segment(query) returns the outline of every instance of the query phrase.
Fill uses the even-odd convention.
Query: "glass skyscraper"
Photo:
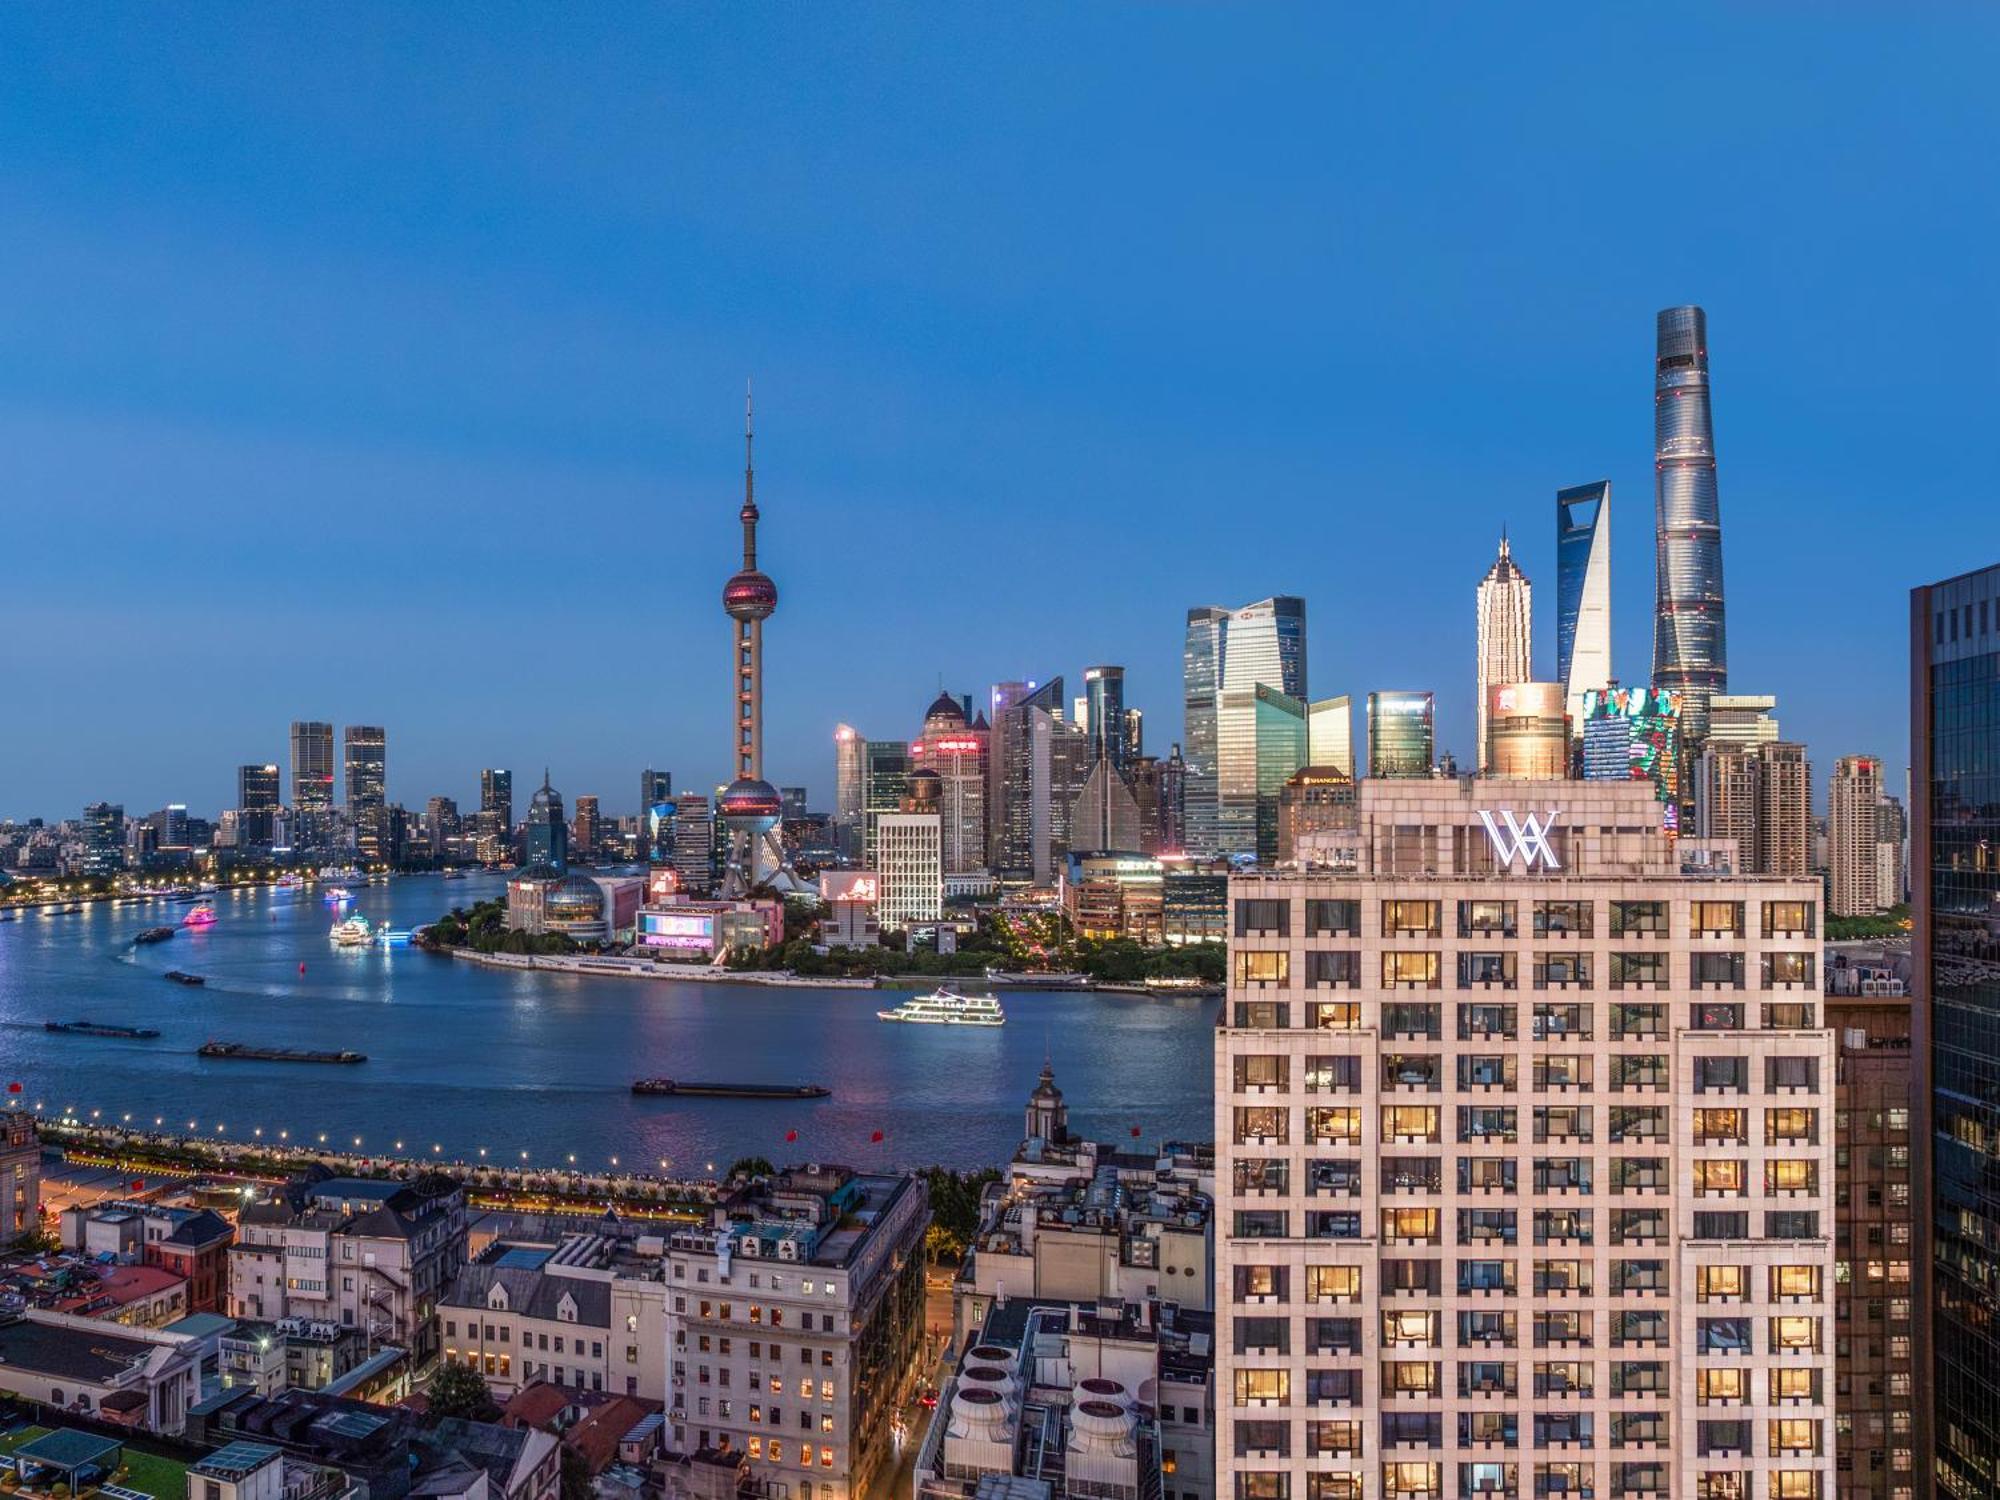
[[[1916,1205],[1918,1232],[1931,1225],[1935,1243],[1918,1246],[1916,1284],[1889,1292],[1916,1300],[1916,1336],[1931,1332],[1930,1380],[1922,1381],[1912,1445],[1920,1463],[1936,1462],[1936,1494],[1959,1498],[1994,1494],[2000,1458],[2000,1286],[1993,1271],[2000,1246],[2000,1095],[1994,1084],[1995,1059],[2000,1057],[2000,800],[2000,565],[1912,591],[1911,864],[1916,1104],[1929,1110],[1910,1130],[1920,1188],[1928,1180],[1931,1202]]]
[[[1207,606],[1190,609],[1184,661],[1185,755],[1187,767],[1184,801],[1188,851],[1199,855],[1252,853],[1253,826],[1239,814],[1225,833],[1222,786],[1225,780],[1240,788],[1257,780],[1254,765],[1225,766],[1218,721],[1223,694],[1246,694],[1260,684],[1303,704],[1306,694],[1305,600],[1294,596],[1273,596],[1233,610]],[[1239,749],[1248,743],[1238,736]]]
[[[1188,610],[1184,657],[1184,731],[1183,754],[1186,765],[1183,796],[1186,849],[1193,854],[1212,854],[1219,846],[1216,794],[1216,715],[1230,611],[1217,606],[1199,606]]]
[[[386,811],[386,730],[380,726],[350,725],[344,730],[344,757],[347,814],[358,852],[364,858],[381,859],[387,856],[389,844]]]
[[[1367,696],[1368,775],[1376,777],[1414,778],[1429,777],[1435,757],[1434,695],[1427,691],[1377,691]]]
[[[1261,864],[1275,863],[1278,855],[1279,796],[1287,780],[1307,763],[1308,725],[1305,703],[1261,682],[1244,689],[1225,688],[1218,701],[1218,811],[1222,853],[1255,855]]]
[[[1084,675],[1087,703],[1085,723],[1090,737],[1092,762],[1107,760],[1120,767],[1125,763],[1127,722],[1124,704],[1124,667],[1104,665],[1086,668]]]
[[[292,841],[296,849],[323,852],[330,848],[335,778],[333,724],[322,721],[293,721],[290,728],[290,750],[294,813]]]
[[[242,845],[268,847],[274,842],[278,810],[281,804],[280,768],[275,764],[239,766],[237,778],[238,842]]]
[[[1611,681],[1611,618],[1610,482],[1601,481],[1557,491],[1558,596],[1556,626],[1557,648],[1557,680],[1563,687],[1573,733],[1584,723],[1583,693],[1607,687]]]
[[[1708,733],[1708,698],[1727,689],[1724,586],[1705,314],[1698,306],[1666,308],[1657,315],[1656,392],[1656,608],[1653,686],[1680,694],[1684,735],[1690,746],[1698,746]]]

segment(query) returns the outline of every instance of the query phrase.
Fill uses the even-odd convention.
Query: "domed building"
[[[569,875],[552,882],[543,897],[543,931],[565,934],[578,942],[595,942],[604,940],[608,932],[605,916],[605,895],[594,880],[580,875]]]
[[[965,705],[950,693],[941,691],[925,712],[921,736],[911,747],[911,766],[936,773],[941,781],[937,809],[941,818],[942,863],[945,872],[955,874],[985,869],[988,864],[988,783],[991,732],[984,714],[969,719]]]

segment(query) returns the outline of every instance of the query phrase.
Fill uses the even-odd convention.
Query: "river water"
[[[218,895],[214,926],[139,948],[131,940],[144,927],[177,924],[189,907],[164,901],[0,922],[0,1080],[22,1083],[9,1102],[176,1129],[236,1138],[263,1137],[414,1155],[546,1165],[621,1166],[699,1175],[743,1155],[867,1166],[998,1165],[1020,1137],[1023,1106],[1047,1051],[1070,1106],[1072,1128],[1105,1140],[1207,1139],[1211,1134],[1211,1048],[1217,1001],[1003,991],[1008,1023],[996,1029],[883,1024],[875,1014],[906,997],[895,991],[774,989],[498,971],[408,948],[337,949],[326,936],[337,915],[316,892],[262,889]],[[450,881],[422,875],[359,888],[353,907],[374,924],[408,928],[504,889],[499,875]],[[651,1075],[731,1081],[825,1083],[834,1097],[805,1103],[633,1097],[631,1079]],[[356,1067],[202,1060],[195,1049],[211,1037],[259,1045],[364,1051],[370,1060]],[[157,1027],[159,1040],[123,1040],[47,1033],[52,1018]],[[199,989],[167,981],[169,968],[206,976]]]

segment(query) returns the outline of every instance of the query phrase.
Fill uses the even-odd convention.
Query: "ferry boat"
[[[217,919],[213,908],[208,902],[202,902],[194,907],[182,918],[181,925],[190,928],[205,928],[214,924]]]
[[[276,889],[285,890],[301,888],[305,883],[303,877],[295,873],[289,873],[278,878],[274,884]]]
[[[1048,972],[1005,971],[989,966],[985,971],[985,977],[990,984],[1047,990],[1083,988],[1089,984],[1089,976],[1081,973],[1063,972]]]
[[[330,940],[334,945],[344,947],[366,946],[373,940],[373,934],[366,918],[357,914],[334,926],[330,931]]]
[[[915,997],[892,1010],[878,1011],[878,1018],[887,1021],[927,1024],[997,1026],[1004,1023],[1005,1017],[998,1000],[990,996],[963,996],[943,986],[931,994]]]
[[[346,904],[354,899],[351,891],[343,886],[336,885],[329,888],[322,893],[323,902],[331,907]]]
[[[363,871],[351,865],[337,868],[332,866],[323,867],[318,873],[321,880],[343,883],[366,884],[367,876]]]
[[[160,1032],[154,1028],[126,1026],[92,1022],[87,1019],[69,1022],[45,1021],[45,1030],[52,1033],[128,1039],[153,1039],[160,1036]]]
[[[170,940],[175,934],[176,929],[169,926],[160,926],[143,930],[133,940],[136,945],[145,945]]]

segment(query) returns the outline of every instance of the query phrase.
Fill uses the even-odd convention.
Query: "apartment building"
[[[457,1181],[436,1175],[411,1182],[342,1178],[316,1168],[239,1211],[236,1240],[229,1248],[228,1316],[277,1322],[286,1319],[358,1329],[369,1343],[399,1346],[420,1366],[438,1352],[437,1307],[464,1264],[467,1223],[464,1193]]]
[[[478,1369],[501,1401],[537,1380],[572,1390],[614,1393],[664,1402],[667,1378],[664,1240],[654,1236],[628,1237],[577,1233],[552,1244],[515,1240],[495,1241],[462,1271],[442,1303],[443,1359]]]
[[[930,1218],[923,1180],[917,1176],[862,1174],[835,1165],[790,1168],[743,1186],[717,1204],[709,1225],[673,1231],[667,1245],[673,1446],[680,1451],[722,1449],[745,1452],[752,1479],[799,1500],[860,1500],[895,1453],[899,1405],[912,1390],[924,1328],[923,1237]]]
[[[1439,1500],[1451,1496],[1834,1500],[1834,1043],[1819,1011],[1820,887],[1810,879],[1685,875],[1645,783],[1363,782],[1360,833],[1349,867],[1240,875],[1232,880],[1231,974],[1216,1045],[1218,1489],[1242,1500]]]

